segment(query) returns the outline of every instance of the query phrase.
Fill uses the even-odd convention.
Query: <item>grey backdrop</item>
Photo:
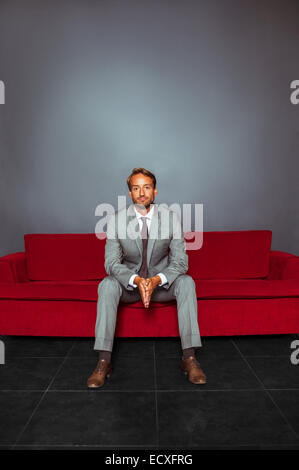
[[[126,178],[134,166],[143,166],[156,173],[158,182],[157,202],[204,203],[204,230],[272,229],[273,235],[272,248],[299,254],[298,177],[299,107],[290,103],[290,81],[299,78],[298,55],[299,31],[299,2],[295,0],[278,1],[248,0],[176,0],[62,1],[0,0],[0,78],[6,84],[6,104],[0,106],[0,145],[1,159],[0,188],[1,206],[0,255],[23,250],[23,233],[93,232],[96,222],[95,207],[102,202],[117,203],[117,195],[127,195]]]

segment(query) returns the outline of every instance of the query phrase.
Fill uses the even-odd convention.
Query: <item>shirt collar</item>
[[[149,212],[145,215],[143,215],[139,212],[137,210],[134,204],[134,208],[136,215],[137,219],[140,219],[141,217],[145,217],[151,220],[154,212],[154,206],[155,208],[154,203],[153,205]]]

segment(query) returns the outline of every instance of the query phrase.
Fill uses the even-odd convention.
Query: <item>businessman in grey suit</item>
[[[127,180],[129,191],[133,204],[109,217],[107,224],[107,236],[105,248],[105,268],[107,275],[99,284],[94,349],[99,351],[99,358],[95,369],[87,381],[87,387],[92,388],[102,387],[112,371],[111,358],[119,302],[131,303],[141,300],[145,308],[149,308],[150,301],[164,302],[176,299],[177,303],[178,321],[182,350],[181,369],[192,383],[201,384],[206,383],[206,377],[195,357],[195,349],[202,346],[197,319],[197,300],[194,281],[191,276],[187,275],[188,259],[180,218],[176,213],[163,206],[158,207],[154,202],[157,192],[155,175],[145,168],[134,168]]]

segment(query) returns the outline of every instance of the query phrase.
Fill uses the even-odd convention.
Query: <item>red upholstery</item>
[[[293,279],[282,281],[255,280],[195,280],[197,297],[199,299],[213,299],[268,298],[299,297],[299,282]],[[66,300],[97,301],[97,289],[99,281],[71,281],[67,282],[45,281],[33,281],[35,282],[20,283],[16,284],[10,283],[0,283],[0,299],[41,300]],[[133,305],[143,308],[142,302],[137,302]],[[161,303],[161,306],[167,306],[167,303]]]
[[[7,255],[0,258],[0,281],[11,282],[23,282],[28,281],[27,264],[26,254],[23,252],[20,252],[8,255]]]
[[[5,282],[15,282],[14,276],[10,263],[6,261],[0,261],[0,279]]]
[[[270,230],[253,230],[249,231],[204,232],[202,248],[198,250],[194,250],[188,251],[189,259],[189,274],[195,279],[239,279],[260,278],[268,275],[270,251],[272,234]]]
[[[99,239],[93,234],[28,234],[24,236],[25,242],[25,246],[29,279],[34,280],[56,280],[60,281],[73,280],[77,280],[100,279],[106,276],[104,265],[104,253],[105,241]]]
[[[198,322],[201,336],[268,334],[285,334],[298,332],[299,307],[298,298],[277,298],[275,299],[249,299],[200,300],[198,304]],[[95,337],[96,302],[30,300],[24,301],[2,299],[0,303],[1,308],[0,323],[0,333],[6,335],[61,336]],[[144,309],[122,303],[119,308],[116,329],[116,337],[178,337],[179,333],[176,307],[175,302],[169,302],[167,306],[163,308],[152,305],[150,309]]]
[[[287,334],[299,332],[299,256],[279,251],[271,251],[271,230],[252,230],[235,232],[204,232],[202,249],[189,251],[189,273],[195,281],[198,303],[198,319],[201,335]],[[94,336],[98,284],[106,275],[104,268],[104,257],[105,239],[100,240],[93,234],[27,234],[25,238],[25,252],[11,254],[0,258],[0,334],[60,336]],[[175,300],[163,303],[151,302],[150,309],[144,309],[142,303],[124,304],[120,303],[115,336],[179,336],[176,306]]]
[[[287,259],[284,264],[282,271],[281,279],[284,280],[290,279],[299,280],[299,257],[293,257]]]
[[[272,279],[280,280],[282,279],[283,273],[285,270],[286,262],[290,259],[299,260],[299,257],[297,257],[291,254],[286,252],[276,251],[272,251],[271,254],[269,266],[269,270],[268,274],[267,279],[271,280]]]

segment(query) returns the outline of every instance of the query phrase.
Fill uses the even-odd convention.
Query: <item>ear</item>
[[[157,196],[157,192],[158,194],[157,188],[155,188],[154,191],[155,196]]]

